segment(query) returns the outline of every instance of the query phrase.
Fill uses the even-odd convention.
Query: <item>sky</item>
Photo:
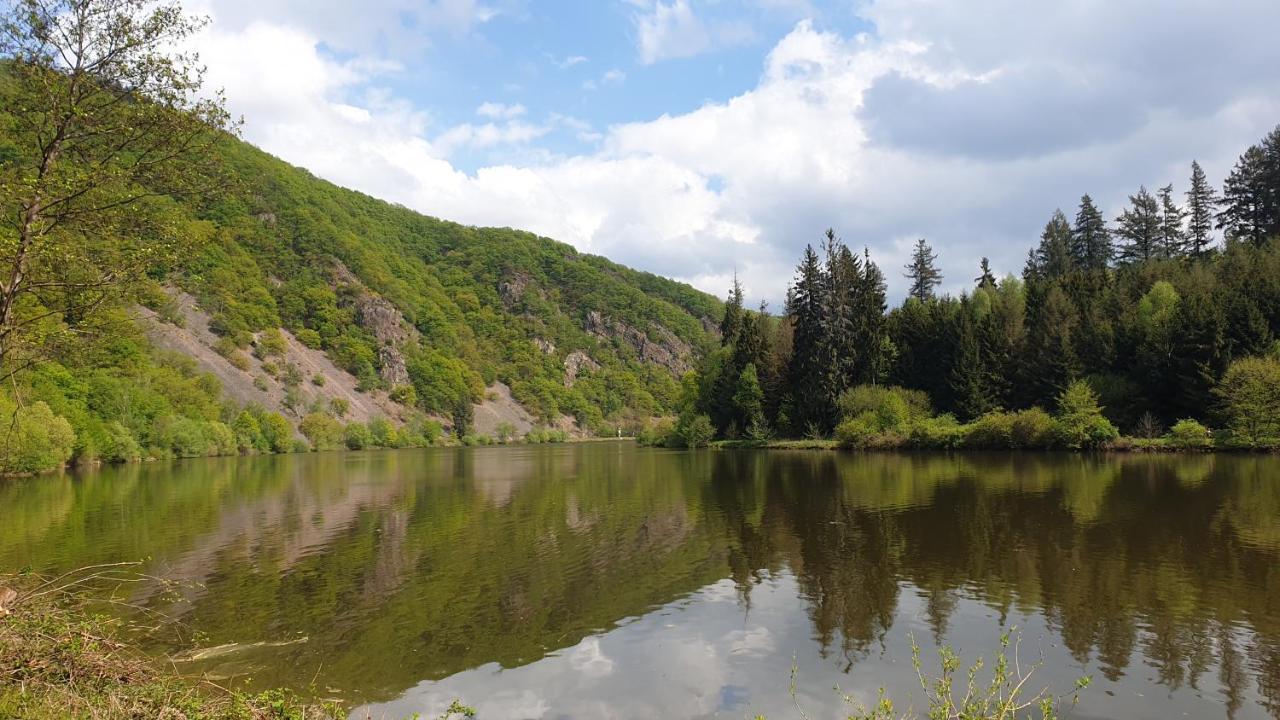
[[[186,7],[212,20],[197,42],[210,87],[224,89],[231,112],[244,117],[243,138],[332,182],[439,217],[469,224],[522,228],[722,296],[737,274],[751,301],[766,300],[779,309],[805,243],[818,243],[829,226],[851,247],[868,249],[886,275],[891,301],[905,293],[904,267],[914,240],[924,236],[938,253],[946,292],[970,288],[981,256],[988,256],[998,274],[1017,273],[1055,208],[1071,216],[1086,191],[1113,219],[1140,185],[1185,191],[1193,158],[1219,187],[1239,154],[1280,122],[1280,3],[1275,0],[647,0],[188,0]]]

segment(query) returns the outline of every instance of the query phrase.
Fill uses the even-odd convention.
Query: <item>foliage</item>
[[[1171,427],[1168,434],[1171,443],[1180,448],[1193,449],[1209,447],[1212,443],[1212,435],[1209,429],[1200,423],[1192,419],[1181,419]]]
[[[37,401],[29,406],[19,407],[0,395],[0,431],[3,435],[3,440],[0,444],[0,474],[31,473],[59,468],[71,458],[75,437],[71,425],[65,418],[55,415],[47,403]]]
[[[703,413],[695,415],[682,417],[676,426],[676,433],[681,440],[684,447],[691,448],[706,447],[715,436],[715,430],[709,417]]]
[[[1095,391],[1085,381],[1074,381],[1060,395],[1058,399],[1059,412],[1057,419],[1057,430],[1058,442],[1065,448],[1097,447],[1118,437],[1119,433],[1112,423],[1104,416]]]
[[[319,412],[312,412],[304,416],[298,426],[299,431],[306,437],[313,449],[318,451],[339,449],[342,445],[344,440],[344,428],[338,421],[328,414]]]
[[[1280,360],[1270,357],[1247,357],[1234,362],[1229,366],[1216,391],[1220,399],[1223,418],[1234,442],[1249,444],[1260,444],[1280,439]]]

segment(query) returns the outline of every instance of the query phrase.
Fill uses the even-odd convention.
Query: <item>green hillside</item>
[[[37,437],[36,426],[50,426],[54,435],[4,460],[13,471],[54,465],[39,454],[66,434],[60,416],[74,435],[71,462],[285,450],[297,446],[292,428],[312,417],[302,428],[312,446],[420,444],[438,437],[440,425],[468,424],[473,407],[495,383],[504,383],[534,422],[587,434],[631,428],[644,418],[672,411],[682,376],[704,352],[721,311],[719,301],[684,284],[629,269],[546,238],[511,229],[470,227],[433,218],[334,185],[228,136],[216,152],[230,180],[223,190],[194,199],[163,198],[149,203],[179,238],[173,259],[150,267],[140,292],[113,299],[114,307],[97,316],[96,332],[50,333],[57,346],[22,374],[0,405],[30,408],[18,413],[22,437]],[[217,341],[210,348],[235,366],[262,372],[253,385],[269,380],[289,387],[282,407],[249,407],[197,357],[162,350],[149,339],[156,321],[184,325],[174,305],[193,296]],[[316,400],[323,377],[310,380],[278,350],[285,335],[322,354],[353,377],[359,392],[380,397],[399,433],[388,442],[386,423],[375,417],[370,439],[363,424],[343,437],[344,408]]]
[[[341,366],[374,386],[381,384],[376,332],[360,322],[348,284],[334,282],[335,268],[346,267],[366,288],[390,301],[421,338],[403,349],[420,407],[429,412],[449,414],[460,399],[479,400],[483,387],[499,380],[509,385],[516,399],[545,421],[567,413],[587,428],[631,410],[643,416],[667,411],[675,400],[679,373],[707,343],[706,323],[719,317],[719,302],[688,286],[623,267],[599,257],[579,253],[570,246],[517,230],[471,227],[432,218],[328,183],[241,142],[227,145],[224,158],[241,185],[235,191],[189,211],[208,238],[175,277],[213,313],[220,332],[245,343],[248,333],[281,326],[317,343]],[[601,366],[566,388],[564,358],[577,349]],[[674,357],[665,367],[654,360],[663,349]],[[643,341],[628,340],[628,327],[641,332]],[[645,342],[655,346],[646,362]],[[592,327],[592,312],[605,326]]]

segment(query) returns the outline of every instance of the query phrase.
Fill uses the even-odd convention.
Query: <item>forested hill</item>
[[[708,329],[720,317],[719,301],[691,287],[578,252],[566,244],[511,229],[469,227],[429,217],[320,180],[243,142],[228,142],[222,152],[239,186],[190,213],[204,239],[174,278],[212,314],[216,332],[247,349],[254,333],[285,327],[306,344],[323,349],[336,364],[359,378],[364,388],[413,387],[418,408],[451,417],[461,405],[483,400],[485,388],[501,381],[537,420],[550,423],[571,415],[582,429],[599,430],[604,423],[667,412],[674,402],[680,375],[691,368],[708,341]]]
[[[627,268],[552,240],[512,229],[471,227],[434,218],[334,185],[228,135],[214,147],[215,161],[228,180],[218,192],[149,201],[143,211],[172,231],[178,251],[146,266],[146,278],[121,295],[93,297],[94,312],[68,333],[69,321],[31,332],[34,363],[15,375],[12,391],[0,391],[0,412],[18,422],[0,461],[5,472],[37,470],[72,463],[318,448],[416,445],[433,442],[443,430],[482,440],[529,435],[532,440],[636,430],[647,418],[673,412],[681,378],[706,353],[722,311],[720,301],[683,284]],[[21,137],[8,144],[0,135],[0,155],[21,156]],[[56,257],[40,272],[58,275]],[[69,240],[72,251],[91,240]]]

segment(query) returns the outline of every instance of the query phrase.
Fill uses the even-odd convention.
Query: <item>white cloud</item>
[[[626,73],[619,69],[615,68],[607,71],[602,75],[601,80],[602,84],[622,84],[626,78]]]
[[[662,60],[694,56],[715,48],[744,43],[752,39],[753,34],[749,25],[740,22],[718,23],[707,23],[695,13],[688,0],[673,0],[669,3],[659,0],[655,0],[652,5],[634,16],[635,29],[638,34],[638,48],[642,63],[651,64]]]
[[[560,69],[567,69],[580,64],[588,62],[588,58],[581,55],[572,55],[559,60],[552,60]]]
[[[368,61],[337,62],[318,51],[319,35],[264,22],[210,33],[204,50],[215,84],[225,85],[234,110],[247,116],[247,139],[330,180],[436,215],[468,223],[522,227],[634,266],[689,280],[704,289],[723,294],[736,268],[752,295],[780,300],[801,248],[831,225],[853,246],[867,244],[899,297],[907,244],[922,235],[938,250],[950,290],[967,286],[978,257],[988,254],[999,272],[1016,271],[1055,206],[1070,210],[1082,192],[1091,192],[1110,215],[1137,185],[1183,184],[1193,156],[1219,182],[1238,154],[1280,120],[1280,47],[1268,39],[1269,28],[1280,26],[1280,6],[1270,0],[1244,0],[1220,6],[1181,0],[1157,13],[1149,3],[1061,3],[1050,9],[1011,0],[946,3],[929,0],[883,0],[860,5],[878,34],[846,38],[801,22],[771,49],[755,88],[724,102],[599,131],[561,114],[535,125],[497,102],[480,114],[492,121],[433,131],[429,115],[386,93],[370,90],[394,66]],[[445,159],[454,148],[531,144],[556,127],[600,143],[595,151],[572,158],[532,152],[530,161],[460,172]],[[645,58],[671,57],[712,42],[684,0],[645,5],[656,27]],[[1063,116],[1087,108],[1085,122]]]
[[[484,102],[476,110],[476,114],[485,117],[500,119],[509,119],[525,115],[527,111],[526,107],[520,103],[512,104],[505,104],[497,102]]]

